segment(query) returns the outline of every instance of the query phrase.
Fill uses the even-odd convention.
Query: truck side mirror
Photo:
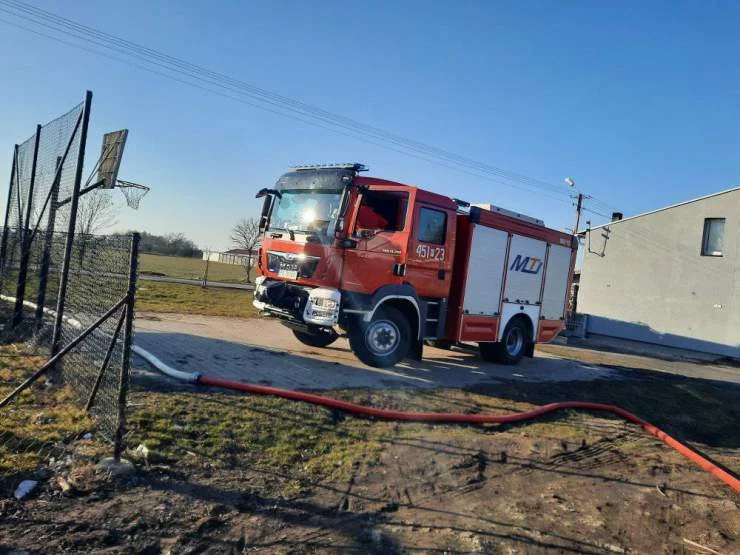
[[[259,229],[260,233],[264,232],[268,226],[269,220],[270,211],[273,197],[270,195],[261,195],[265,197],[264,200],[260,218],[259,223]],[[256,198],[260,198],[259,196]]]

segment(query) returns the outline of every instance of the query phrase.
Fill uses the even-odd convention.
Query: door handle
[[[393,275],[398,276],[405,276],[406,274],[406,264],[400,263],[398,263],[393,265]]]

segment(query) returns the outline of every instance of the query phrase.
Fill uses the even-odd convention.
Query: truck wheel
[[[322,328],[318,328],[311,332],[304,332],[296,330],[292,330],[296,338],[303,344],[313,347],[326,347],[336,341],[339,336],[334,330]]]
[[[501,342],[497,344],[498,358],[500,363],[513,365],[518,363],[525,353],[528,341],[528,330],[524,323],[519,319],[514,319],[508,323],[501,338]]]
[[[411,343],[411,326],[402,313],[393,307],[380,307],[375,313],[370,322],[358,321],[356,327],[349,336],[350,347],[355,355],[364,363],[370,366],[383,368],[393,366],[404,358],[408,354]]]
[[[482,358],[487,361],[513,365],[517,364],[526,352],[528,331],[526,325],[519,319],[514,319],[508,323],[505,329],[500,342],[483,342],[479,343],[479,350]]]

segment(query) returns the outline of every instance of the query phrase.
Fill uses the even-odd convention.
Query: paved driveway
[[[536,382],[588,380],[610,376],[614,371],[602,366],[591,365],[546,354],[539,354],[535,359],[525,359],[517,366],[496,365],[481,360],[474,351],[445,351],[425,346],[423,362],[407,360],[393,368],[379,369],[366,366],[357,360],[351,352],[346,340],[341,339],[328,348],[320,349],[305,346],[295,339],[290,330],[273,320],[255,319],[245,320],[189,315],[161,314],[143,314],[136,320],[136,344],[151,352],[168,364],[184,371],[195,371],[225,378],[295,389],[376,388],[407,386],[424,388],[445,387],[461,387],[504,379],[517,379]]]
[[[553,346],[539,347],[534,359],[525,358],[515,367],[484,362],[474,349],[446,351],[425,346],[423,362],[407,360],[392,368],[382,369],[368,367],[354,357],[346,340],[341,339],[328,348],[312,348],[299,343],[289,330],[276,321],[267,319],[237,319],[192,315],[166,314],[140,314],[136,322],[136,344],[151,352],[168,364],[180,370],[198,372],[230,379],[294,389],[311,389],[413,387],[425,388],[446,387],[463,387],[484,383],[515,380],[540,383],[591,380],[602,378],[621,379],[626,375],[623,370],[649,370],[689,377],[740,384],[740,371],[735,367],[704,363],[664,360],[650,357]],[[146,366],[140,359],[137,366]]]

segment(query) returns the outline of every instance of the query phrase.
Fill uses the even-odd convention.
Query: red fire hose
[[[613,405],[585,402],[569,402],[551,403],[529,411],[505,415],[393,411],[369,407],[324,396],[277,388],[214,378],[194,373],[183,372],[170,367],[144,349],[134,345],[133,350],[160,371],[171,377],[188,382],[262,395],[267,395],[314,404],[354,414],[389,420],[448,423],[509,423],[527,420],[560,410],[574,409],[607,412],[617,415],[629,422],[636,424],[727,484],[736,491],[740,491],[740,480],[729,472],[719,467],[697,452],[656,427],[631,413]],[[76,320],[66,319],[74,327],[81,327],[80,323]],[[16,301],[13,297],[0,296],[4,300]],[[25,302],[35,309],[36,304]]]
[[[616,406],[589,402],[569,402],[551,403],[529,411],[505,415],[394,411],[365,406],[324,396],[309,393],[220,379],[202,375],[197,377],[197,384],[218,387],[255,394],[274,396],[297,401],[305,402],[358,415],[374,417],[379,419],[421,422],[452,423],[509,423],[532,419],[558,410],[576,409],[611,413],[639,426],[727,484],[736,491],[740,491],[740,480],[727,471],[719,467],[697,452],[646,421],[627,411]]]

